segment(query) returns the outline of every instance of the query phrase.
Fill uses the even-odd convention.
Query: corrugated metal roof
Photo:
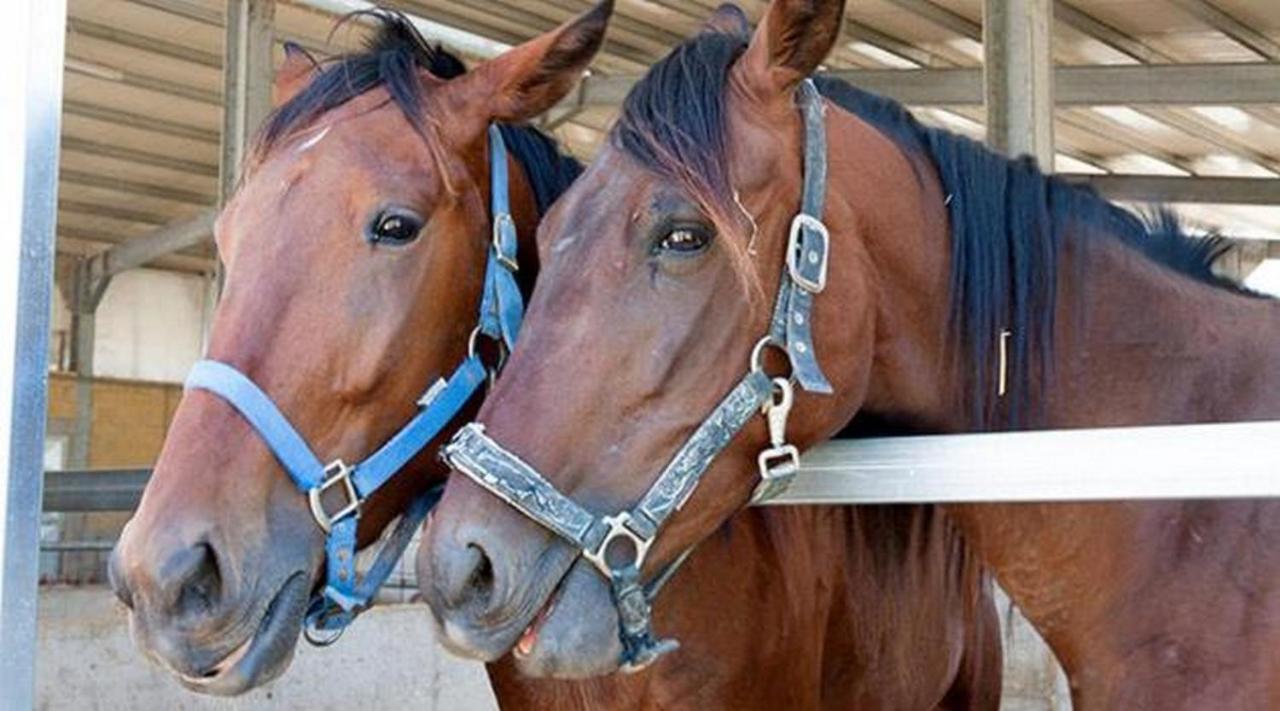
[[[192,217],[216,203],[222,82],[223,0],[70,0],[58,245],[63,253],[93,253],[121,241],[141,237],[163,224]],[[1059,107],[1055,113],[1059,171],[1280,178],[1280,105],[1168,107]],[[1058,0],[1054,40],[1055,60],[1060,66],[1280,61],[1280,1],[1260,0]],[[830,57],[828,67],[885,69],[975,67],[981,66],[981,0],[861,0],[849,4],[845,40]],[[619,0],[605,48],[592,70],[599,75],[637,75],[700,25],[719,0]],[[501,43],[516,44],[552,27],[590,5],[586,0],[400,0],[384,4]],[[276,13],[277,39],[296,41],[315,51],[334,52],[350,48],[358,38],[354,29],[329,36],[336,16],[309,8],[303,0],[279,0]],[[1280,239],[1280,206],[1195,205],[1178,208],[1199,223],[1251,238]],[[592,105],[553,129],[565,144],[585,158],[593,152],[612,119],[612,108]],[[984,116],[980,107],[919,107],[922,118],[980,138]],[[755,20],[767,5],[764,0],[740,3]],[[169,261],[168,267],[199,268],[207,261]],[[188,257],[209,257],[209,246],[189,250]]]

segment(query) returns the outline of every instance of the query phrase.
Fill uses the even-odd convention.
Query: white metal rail
[[[803,458],[801,472],[790,489],[769,504],[847,504],[1070,501],[1253,498],[1280,497],[1280,421],[1155,427],[1114,428],[935,436],[835,441],[817,448]]]
[[[804,455],[801,472],[789,490],[767,505],[1013,502],[1250,498],[1280,498],[1280,421],[1155,427],[1113,428],[844,440],[829,442]],[[47,510],[79,511],[132,510],[150,474],[145,469],[47,472],[44,504]]]

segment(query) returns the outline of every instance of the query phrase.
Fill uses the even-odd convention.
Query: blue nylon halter
[[[330,644],[357,615],[367,609],[408,545],[413,534],[440,497],[443,485],[436,486],[413,501],[387,537],[372,566],[361,579],[355,570],[356,536],[361,504],[423,450],[465,406],[490,374],[474,347],[477,335],[485,335],[508,350],[514,346],[523,313],[523,298],[513,275],[517,268],[517,236],[509,205],[509,182],[506,145],[497,126],[489,126],[488,137],[490,148],[492,236],[477,327],[472,335],[468,356],[448,378],[436,381],[418,401],[419,413],[375,452],[354,466],[337,459],[324,465],[272,400],[259,386],[231,365],[210,359],[197,362],[186,380],[185,389],[202,389],[218,395],[234,407],[260,435],[297,487],[308,497],[313,516],[326,535],[326,586],[312,600],[306,618],[307,638],[315,644]],[[335,487],[344,495],[345,504],[334,513],[326,509],[321,495]],[[328,639],[321,639],[319,632],[329,633]]]

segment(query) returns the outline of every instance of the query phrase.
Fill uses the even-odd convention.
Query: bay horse
[[[485,134],[490,123],[534,116],[566,94],[598,47],[612,6],[606,4],[466,74],[458,59],[422,40],[403,17],[391,12],[367,16],[382,27],[366,51],[319,66],[293,48],[276,78],[277,109],[260,136],[245,178],[217,225],[218,244],[229,266],[226,291],[215,318],[209,356],[251,375],[316,451],[352,456],[370,451],[413,414],[415,398],[465,356],[481,293],[493,217],[484,209],[492,178]],[[324,580],[326,540],[274,454],[228,399],[194,386],[185,395],[143,502],[111,559],[112,584],[127,607],[139,646],[196,692],[239,694],[284,673],[303,623],[305,597]],[[693,648],[644,675],[573,681],[526,678],[510,656],[487,666],[503,708],[645,708],[698,698],[714,706],[752,708],[765,701],[807,698],[814,692],[788,690],[823,671],[844,704],[881,696],[888,690],[859,684],[900,677],[928,689],[939,685],[955,707],[993,707],[1000,688],[998,639],[984,582],[974,574],[947,610],[973,609],[972,617],[927,615],[900,620],[889,603],[881,609],[898,627],[874,661],[845,654],[848,642],[811,637],[810,624],[853,630],[872,609],[848,605],[833,591],[822,610],[808,610],[791,589],[768,584],[774,563],[752,558],[779,529],[775,526],[731,525],[722,543],[698,554],[703,579],[674,582],[670,595],[687,603],[688,634],[710,641],[718,631],[732,643]],[[501,125],[509,153],[511,214],[519,239],[519,274],[526,296],[539,270],[532,237],[539,218],[581,168],[534,129]],[[433,460],[435,441],[360,508],[359,543],[366,546],[446,471]],[[769,645],[776,669],[755,664],[748,644]],[[925,599],[946,580],[942,574],[913,581]],[[818,541],[806,557],[843,556]],[[793,631],[762,623],[771,614],[796,627]],[[830,585],[814,576],[791,585]],[[927,535],[935,521],[903,536]],[[891,514],[867,525],[895,525]]]
[[[543,272],[527,313],[526,332],[473,424],[445,449],[455,470],[418,556],[437,586],[453,586],[478,558],[488,587],[518,628],[550,619],[625,619],[620,633],[646,642],[649,609],[678,603],[636,593],[636,582],[663,571],[694,545],[711,538],[759,490],[784,481],[795,451],[829,439],[859,416],[925,433],[1262,419],[1280,416],[1280,305],[1212,275],[1219,240],[1189,238],[1166,212],[1143,219],[1082,188],[1042,174],[1031,159],[1009,160],[968,139],[918,123],[902,106],[831,79],[808,80],[839,36],[844,3],[839,0],[774,0],[752,38],[706,33],[679,47],[633,88],[603,149],[539,227]],[[946,506],[946,518],[962,531],[1053,649],[1068,673],[1076,708],[1235,709],[1280,707],[1280,504],[1268,501]],[[449,627],[470,627],[504,639],[509,628],[430,593],[427,600]]]

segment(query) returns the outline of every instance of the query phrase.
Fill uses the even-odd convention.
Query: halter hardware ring
[[[796,215],[791,224],[787,248],[786,261],[787,268],[792,279],[796,284],[811,294],[818,294],[825,289],[828,274],[830,238],[829,230],[821,220],[803,212]],[[805,254],[801,254],[801,236],[806,228],[821,239],[821,251],[810,250]],[[806,259],[818,265],[818,274],[815,280],[805,275],[801,267],[801,259]]]
[[[334,524],[349,516],[358,513],[362,502],[352,479],[354,469],[338,459],[325,466],[322,482],[307,492],[310,506],[313,517],[326,535],[330,533]],[[329,514],[325,509],[321,499],[325,491],[340,484],[348,502],[334,514]]]
[[[498,262],[509,271],[514,273],[519,271],[518,260],[513,256],[508,256],[504,250],[504,230],[510,230],[511,234],[515,234],[515,225],[511,214],[503,212],[495,215],[493,219],[492,240],[494,255]]]
[[[791,356],[786,347],[773,339],[771,335],[766,335],[759,340],[753,348],[750,358],[750,372],[764,372],[764,354],[768,348],[774,348],[786,358],[787,366],[789,372],[794,370],[791,363]]]
[[[611,545],[615,540],[624,539],[630,542],[634,550],[634,559],[628,567],[633,567],[639,572],[654,539],[645,538],[634,532],[628,525],[632,519],[630,512],[624,511],[616,515],[603,517],[601,521],[610,529],[601,542],[594,550],[583,550],[583,557],[593,564],[607,579],[613,579],[615,568],[608,563],[608,553]]]

